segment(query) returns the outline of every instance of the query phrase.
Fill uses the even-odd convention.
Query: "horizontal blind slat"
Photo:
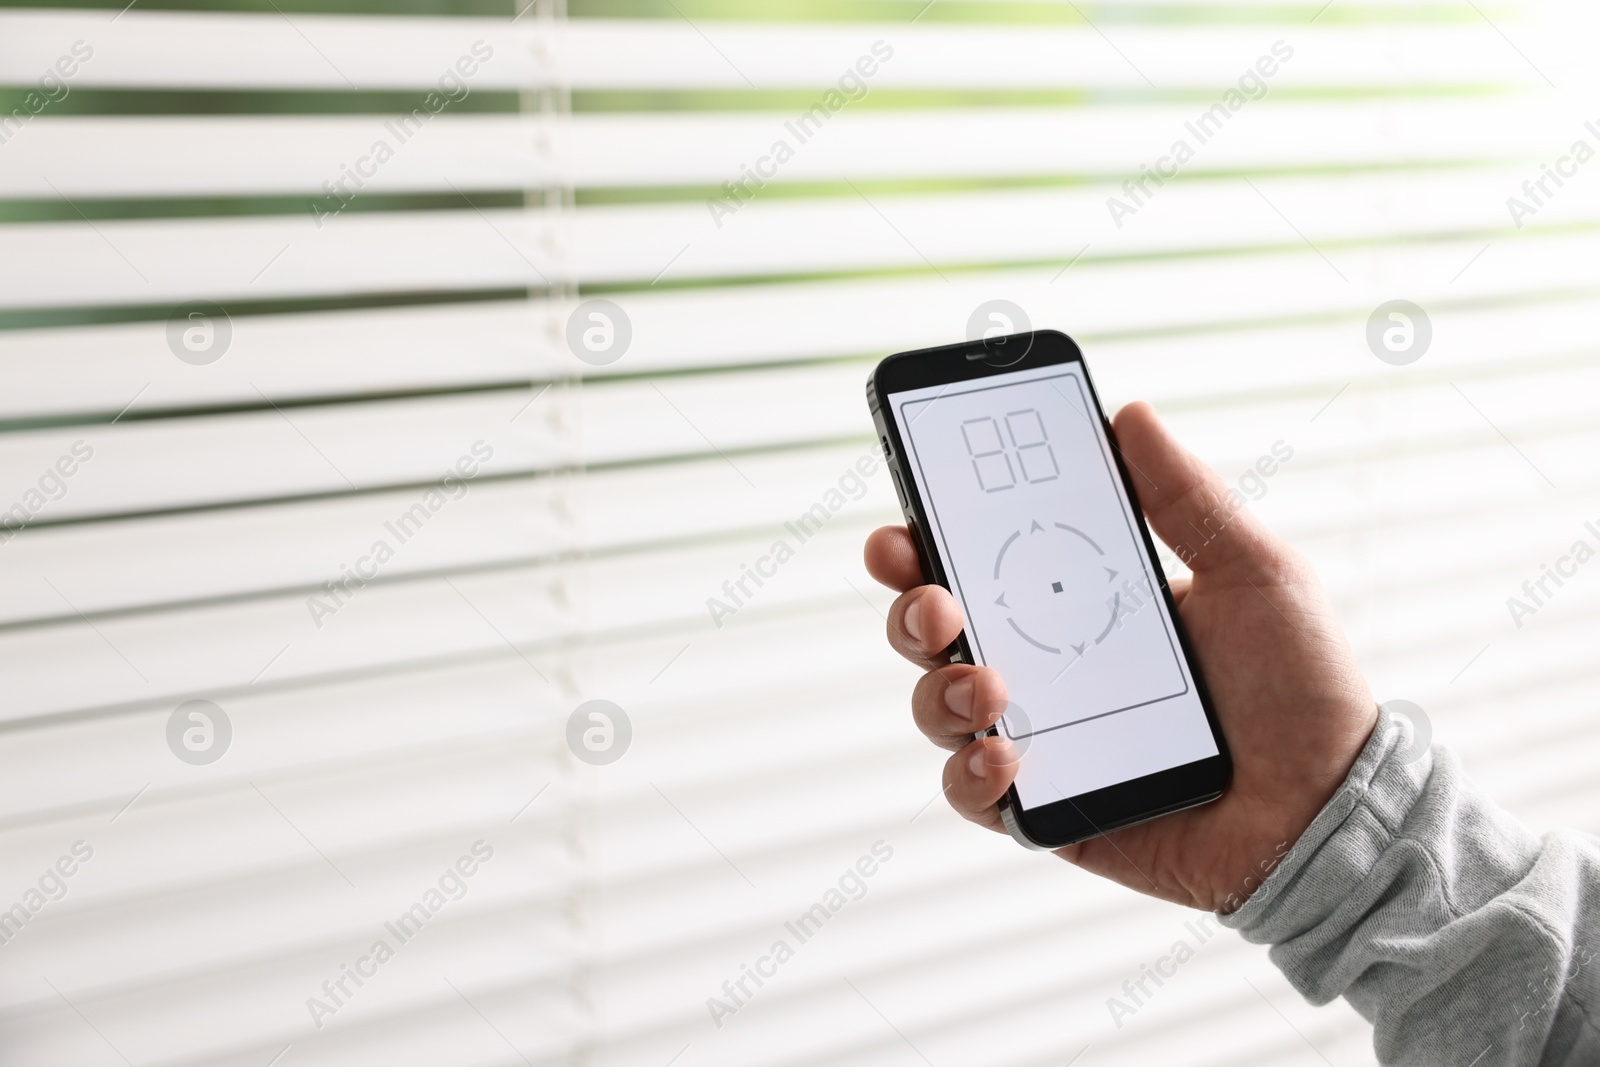
[[[258,681],[340,676],[466,656],[527,657],[535,674],[570,642],[585,633],[628,632],[671,627],[702,632],[715,628],[704,603],[749,562],[769,552],[774,541],[767,535],[625,557],[515,568],[491,573],[360,588],[338,605],[333,619],[314,617],[302,595],[104,620],[92,626],[77,620],[0,633],[0,650],[15,667],[4,719],[45,715],[77,708],[169,701],[184,695],[244,690]],[[756,615],[855,597],[840,575],[853,574],[858,588],[866,585],[858,544],[867,527],[843,518],[815,537],[748,611]],[[584,596],[586,616],[580,623],[573,602]],[[199,645],[209,650],[202,660],[188,652]],[[75,662],[96,664],[92,671],[70,669]]]
[[[115,19],[93,13],[18,11],[0,13],[0,29],[13,44],[0,64],[0,79],[29,83],[80,39],[94,51],[73,76],[75,84],[119,87],[385,89],[431,90],[463,54],[483,59],[466,82],[473,88],[531,88],[560,81],[579,89],[829,89],[866,56],[864,83],[870,87],[1142,89],[1150,84],[1141,69],[1159,70],[1162,89],[1225,88],[1278,47],[1277,60],[1266,66],[1276,86],[1389,86],[1534,85],[1537,77],[1492,29],[1479,23],[1329,27],[1307,36],[1303,23],[1281,19],[1248,27],[1135,25],[1118,27],[1114,45],[1093,26],[989,26],[888,23],[787,25],[719,21],[709,29],[665,20],[575,19],[554,30],[535,30],[531,20],[468,18],[379,18],[313,14],[271,15],[135,11]]]
[[[607,248],[568,257],[570,232],[538,211],[498,210],[487,212],[419,212],[397,217],[352,217],[321,233],[307,220],[117,222],[101,224],[97,233],[64,223],[1,226],[0,308],[94,306],[179,302],[198,297],[222,303],[293,297],[347,297],[392,292],[453,292],[540,287],[562,279],[645,286],[663,275],[678,281],[724,277],[728,268],[711,259],[679,265],[700,234],[711,255],[737,251],[733,242],[720,243],[709,225],[649,238],[651,255],[609,257]],[[1338,235],[1318,230],[1314,216],[1302,223],[1318,236],[1302,239],[1300,228],[1257,195],[1251,217],[1275,246],[1304,248],[1325,279],[1374,277],[1403,257],[1437,262],[1421,278],[1447,269],[1446,279],[1459,275],[1487,241],[1480,240],[1448,268],[1439,251],[1467,246],[1467,241],[1322,251],[1320,244]],[[760,245],[745,245],[743,251],[759,260],[745,265],[783,275],[794,268],[844,267],[838,252],[806,253],[804,246],[782,252],[782,263]],[[1527,258],[1531,249],[1585,240],[1585,235],[1543,237],[1535,231],[1502,243],[1503,253],[1487,259],[1470,274],[1477,288],[1512,258]],[[1087,251],[1081,236],[1070,231],[1027,248],[1027,258],[1066,263]],[[858,266],[939,269],[912,248],[890,243],[893,222],[884,226],[883,261]],[[1585,284],[1586,276],[1548,265],[1534,276],[1573,279],[1563,285]],[[53,266],[64,252],[72,254],[77,289],[66,287],[65,267]],[[944,267],[993,265],[988,263],[944,259]],[[1374,238],[1386,236],[1381,221],[1368,230]],[[1249,191],[1227,193],[1249,205]],[[1431,236],[1449,239],[1456,233],[1447,227]],[[1167,264],[1151,264],[1151,272],[1175,269]],[[1252,266],[1274,257],[1263,255],[1248,260]],[[1342,258],[1350,274],[1333,264]],[[1512,291],[1529,291],[1523,280]],[[1004,248],[992,252],[1005,263]],[[1072,280],[1089,272],[1075,269]]]
[[[508,115],[441,114],[419,128],[398,127],[394,115],[284,116],[38,117],[5,143],[9,165],[0,176],[0,195],[35,198],[305,195],[340,226],[339,203],[378,193],[516,190],[562,179],[581,189],[750,182],[755,167],[777,182],[1060,178],[1078,175],[1132,177],[1172,155],[1175,142],[1185,140],[1194,156],[1181,167],[1188,174],[1256,168],[1332,168],[1477,162],[1485,159],[1523,159],[1534,165],[1522,177],[1537,177],[1537,162],[1560,156],[1583,131],[1579,120],[1498,97],[1394,98],[1379,101],[1267,98],[1227,118],[1196,126],[1214,102],[1117,104],[1101,107],[859,109],[842,111],[818,128],[793,126],[799,112],[593,113],[558,119]],[[1486,127],[1506,128],[1488,153],[1480,132]],[[793,155],[778,162],[774,146],[781,140]],[[976,145],[1004,146],[1004,151],[970,151]],[[101,165],[108,155],[124,162],[114,169]]]
[[[261,392],[283,405],[308,399],[467,389],[523,381],[607,377],[870,355],[902,345],[935,345],[957,327],[931,307],[885,317],[857,316],[850,332],[828,331],[811,319],[788,320],[784,331],[761,328],[791,311],[801,292],[846,314],[859,306],[844,299],[857,286],[876,292],[879,282],[863,281],[847,287],[832,283],[792,289],[740,286],[617,295],[636,329],[625,358],[602,367],[580,361],[566,348],[565,325],[577,304],[559,301],[500,301],[301,314],[234,316],[228,352],[201,375],[172,356],[161,322],[0,331],[0,373],[11,387],[0,396],[0,419],[88,418],[151,412],[261,403]],[[1374,381],[1390,375],[1385,365],[1347,362],[1349,340],[1370,309],[1347,308],[1341,321],[1247,323],[1190,335],[1178,349],[1168,337],[1115,336],[1126,331],[1216,321],[1178,302],[1170,318],[1137,318],[1127,308],[1104,307],[1111,287],[1073,311],[1074,335],[1092,347],[1101,387],[1114,395],[1144,394],[1167,405],[1231,404],[1265,391],[1334,390],[1347,381]],[[1413,282],[1412,297],[1450,309],[1433,324],[1455,367],[1478,373],[1515,373],[1515,365],[1495,367],[1513,347],[1524,360],[1582,354],[1590,350],[1591,297],[1562,295],[1556,279],[1547,280],[1551,293],[1538,301],[1539,331],[1526,330],[1526,304],[1481,303],[1493,290],[1473,288],[1469,273],[1452,282]],[[1082,262],[1058,284],[1075,284],[1104,267]],[[1528,237],[1557,256],[1567,239]],[[706,335],[690,327],[713,318],[729,327]],[[1210,368],[1224,358],[1240,370],[1221,378]],[[1162,305],[1181,300],[1181,292],[1167,292]]]

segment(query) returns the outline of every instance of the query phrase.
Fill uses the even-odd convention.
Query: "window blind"
[[[1410,699],[1508,806],[1537,825],[1594,826],[1591,622],[1600,580],[1573,561],[1575,541],[1597,545],[1594,175],[1577,142],[1598,148],[1568,8],[1366,4],[907,2],[771,8],[732,0],[288,4],[218,3],[0,8],[0,672],[0,1043],[8,1062],[35,1064],[1268,1064],[1372,1062],[1369,1030],[1348,1006],[1307,1007],[1256,951],[1203,917],[1128,894],[958,823],[938,795],[939,762],[905,714],[912,673],[882,646],[885,595],[860,570],[862,535],[897,516],[860,395],[870,365],[890,351],[959,339],[991,300],[1080,339],[1109,403],[1145,397],[1323,572],[1380,699]],[[1393,300],[1416,305],[1398,350],[1382,343]]]

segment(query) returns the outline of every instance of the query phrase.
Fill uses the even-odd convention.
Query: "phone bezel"
[[[915,481],[902,464],[906,454],[896,421],[889,416],[888,397],[894,393],[1067,363],[1078,364],[1115,461],[1128,501],[1139,500],[1080,348],[1068,335],[1051,329],[1022,334],[899,353],[880,361],[867,384],[869,405],[913,540],[917,545],[925,581],[951,588],[938,553],[929,540],[927,515]],[[1007,826],[1029,846],[1053,849],[1219,798],[1232,780],[1232,759],[1206,684],[1199,670],[1141,508],[1132,510],[1179,645],[1219,752],[1215,756],[1030,809],[1021,807],[1014,784],[999,803]],[[975,662],[964,629],[946,653],[956,662]]]

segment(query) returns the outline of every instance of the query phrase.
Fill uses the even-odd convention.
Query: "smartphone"
[[[1021,753],[1017,779],[999,803],[1003,822],[1015,839],[1029,848],[1052,849],[1221,797],[1231,780],[1232,760],[1178,617],[1131,482],[1079,348],[1063,333],[1045,330],[897,354],[879,363],[868,382],[869,405],[926,581],[947,587],[961,605],[966,627],[946,653],[951,662],[991,666],[1003,676],[1011,703],[988,734],[1003,731]]]

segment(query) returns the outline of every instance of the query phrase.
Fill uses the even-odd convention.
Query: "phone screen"
[[[927,516],[928,533],[965,615],[968,641],[975,660],[1002,673],[1011,703],[999,725],[1024,753],[1015,787],[1022,808],[1034,808],[1217,755],[1219,751],[1140,531],[1080,363],[1066,363],[893,393],[887,397]]]

